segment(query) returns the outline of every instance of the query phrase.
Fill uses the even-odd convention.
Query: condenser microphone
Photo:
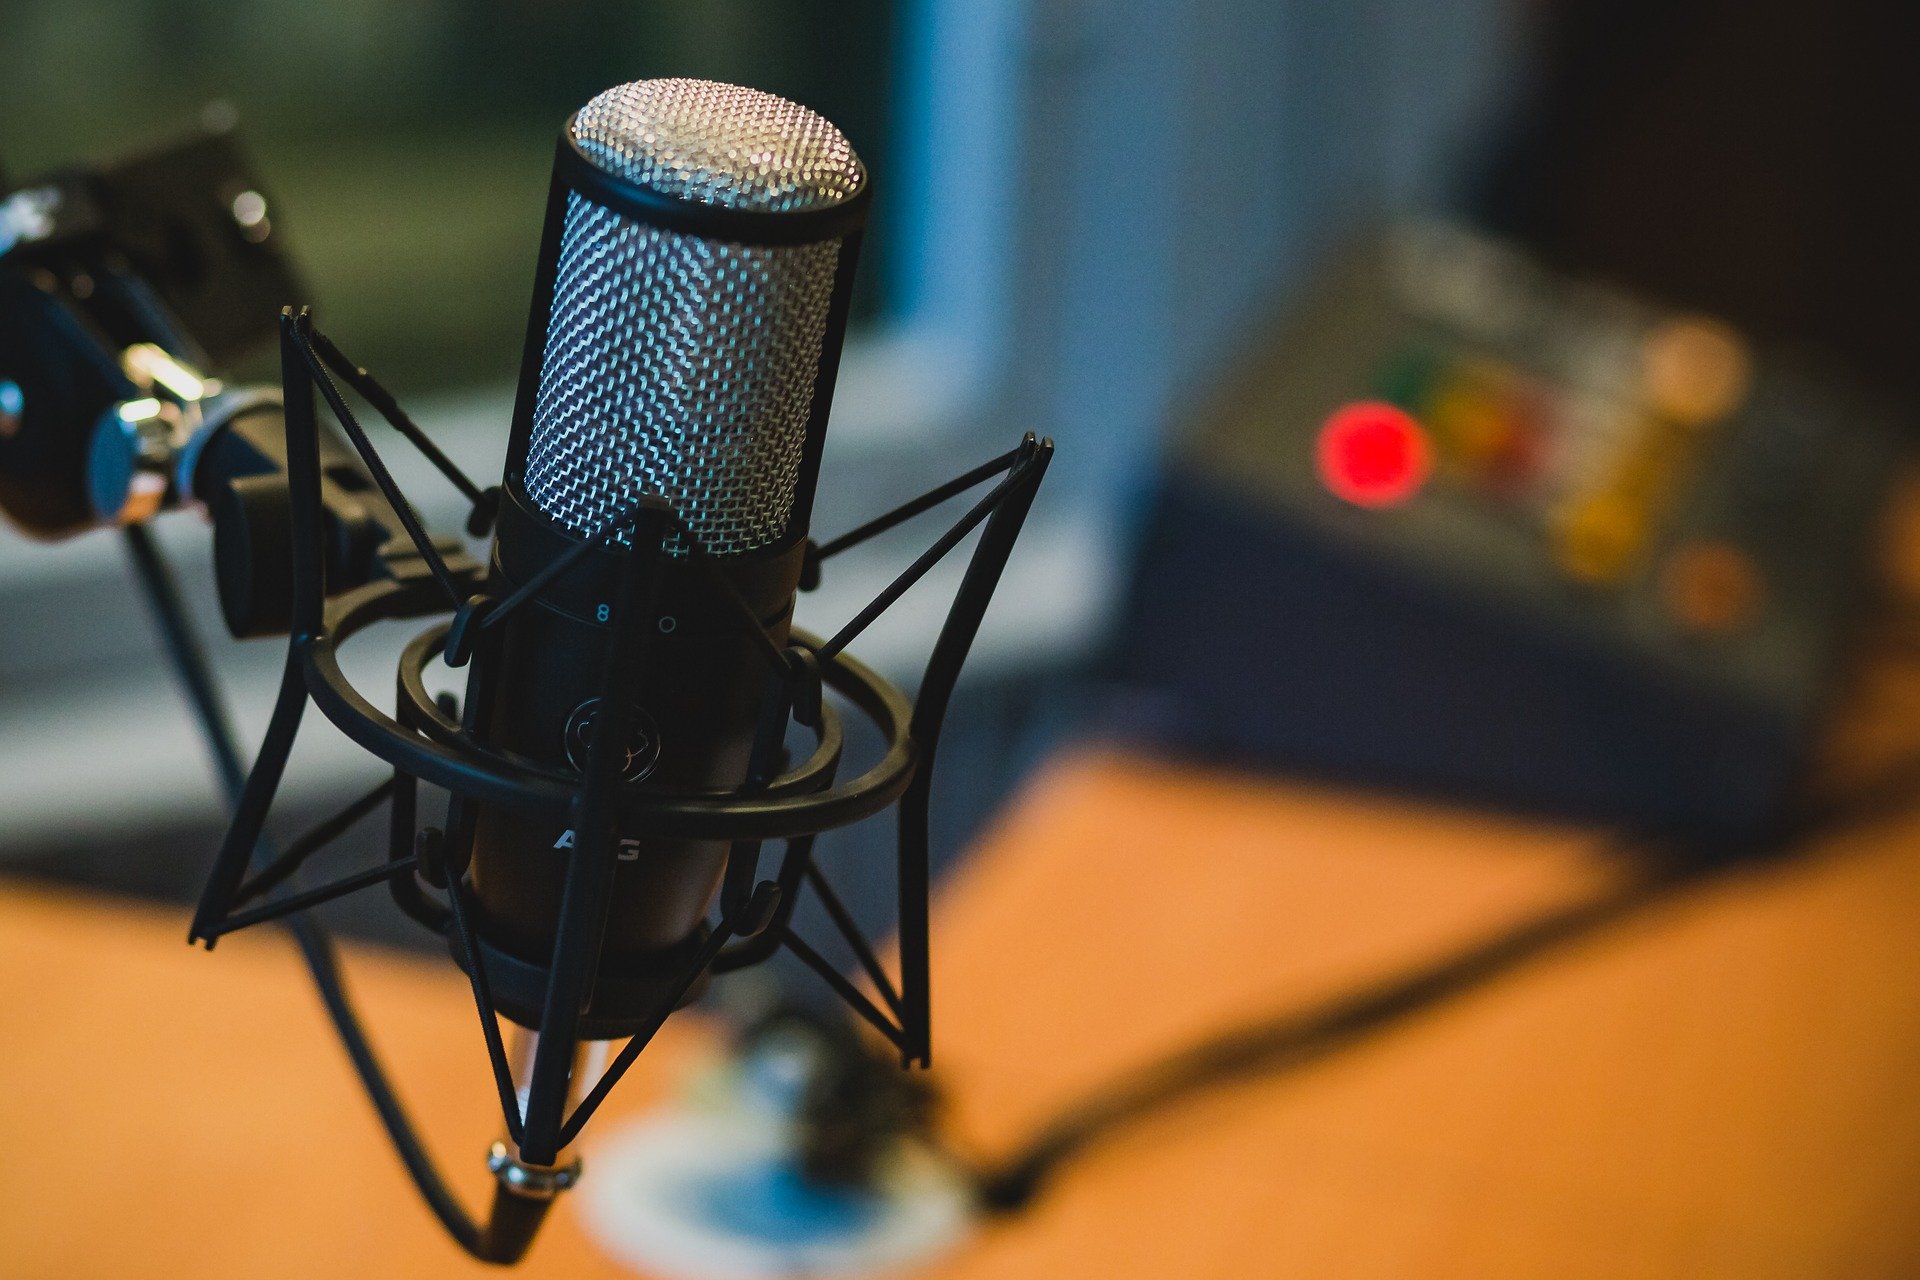
[[[276,607],[240,611],[284,620],[288,657],[273,715],[200,900],[191,936],[204,942],[382,883],[410,916],[442,935],[468,977],[507,1132],[487,1158],[498,1182],[491,1217],[476,1223],[447,1193],[330,976],[318,979],[396,1147],[427,1203],[473,1257],[505,1263],[523,1254],[549,1205],[580,1173],[564,1154],[657,1030],[709,974],[757,965],[784,949],[807,965],[899,1051],[902,1066],[931,1061],[928,807],[940,729],[961,670],[1051,458],[1052,442],[1035,438],[819,546],[807,535],[869,190],[867,172],[844,134],[811,110],[763,92],[688,79],[629,83],[593,99],[566,124],[557,152],[503,484],[482,492],[298,309],[281,316],[283,467],[239,486],[250,496],[236,563],[288,566]],[[308,705],[394,770],[391,778],[257,868],[255,857]],[[825,640],[790,629],[795,593],[833,557],[989,481],[990,489],[861,610]],[[815,836],[891,811],[897,827],[898,979],[890,975],[810,855]],[[847,652],[862,631],[977,529],[979,533],[913,699]],[[451,552],[423,527],[334,381],[345,381],[469,498],[469,531],[495,531],[486,567]],[[379,498],[385,575],[364,580],[341,571],[339,516],[357,495],[330,495],[319,401],[324,400]],[[449,611],[401,652],[393,716],[352,685],[338,662],[338,646],[373,623]],[[391,810],[383,864],[289,893],[278,892],[309,858],[381,802]],[[793,911],[804,893],[816,893],[872,984],[869,997],[800,936]],[[877,734],[878,752],[842,778],[847,713]],[[427,668],[439,659],[469,672],[458,709],[428,690]],[[444,824],[419,821],[423,784],[449,795]],[[590,1041],[627,1040],[597,1072]],[[765,841],[779,841],[776,865],[764,877],[757,863]],[[797,726],[813,745],[787,759],[786,733]],[[510,1053],[500,1021],[524,1030]]]
[[[490,595],[504,599],[534,584],[535,594],[473,658],[466,722],[483,743],[562,771],[583,772],[600,704],[622,564],[629,553],[655,558],[662,600],[626,719],[625,780],[653,792],[693,796],[735,792],[746,780],[769,672],[726,597],[735,594],[778,643],[784,644],[802,564],[812,498],[869,187],[866,169],[843,133],[815,112],[765,92],[686,78],[627,83],[595,97],[569,121],[559,147],[492,559]],[[552,951],[574,831],[562,822],[479,805],[467,815],[479,938],[507,956],[538,964]],[[600,955],[604,971],[628,970],[687,947],[700,930],[729,855],[726,841],[660,838],[624,828]],[[639,547],[631,518],[649,497],[671,512],[669,536]],[[501,991],[503,1011],[530,1024],[540,1011]],[[587,1010],[581,1034],[614,1034]],[[572,554],[567,571],[535,581]]]

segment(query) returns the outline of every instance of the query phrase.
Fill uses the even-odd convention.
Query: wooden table
[[[993,1228],[933,1273],[945,1280],[992,1277],[1507,1276],[1907,1276],[1920,1266],[1920,817],[1866,822],[1791,862],[1726,879],[1652,908],[1310,1069],[1211,1093],[1119,1133],[1072,1166],[1029,1216]],[[1604,887],[1619,873],[1589,834],[1298,786],[1192,773],[1138,758],[1089,751],[1046,768],[944,895],[937,919],[936,1051],[958,1141],[979,1153],[1005,1152],[1056,1108],[1119,1071],[1262,1011],[1299,1007]],[[50,1277],[409,1277],[476,1274],[415,1203],[285,941],[270,933],[227,939],[211,957],[186,948],[180,914],[12,887],[0,896],[0,1115],[10,1156],[0,1167],[0,1276]],[[386,1053],[468,1197],[480,1200],[494,1105],[463,984],[448,965],[361,949],[348,958]],[[684,1017],[670,1024],[596,1126],[655,1102],[712,1047],[709,1028]],[[617,1276],[563,1208],[523,1272],[529,1276]]]
[[[1914,1276],[1920,1263],[1920,820],[1867,825],[1788,865],[1729,879],[1645,910],[1501,981],[1304,1072],[1209,1095],[1121,1134],[1070,1171],[1031,1218],[993,1234],[943,1276],[1247,1276]],[[946,898],[939,1036],[955,1087],[958,1127],[987,1149],[999,1148],[1104,1075],[1267,1009],[1292,1007],[1408,965],[1600,886],[1614,873],[1588,837],[1362,800],[1196,778],[1136,761],[1070,762],[1042,781],[990,847],[1019,855],[982,863]],[[1076,901],[1069,929],[1042,941],[1037,904]]]
[[[1795,858],[1695,886],[1312,1067],[1207,1094],[1116,1134],[1069,1169],[1029,1215],[995,1226],[930,1274],[942,1280],[1312,1277],[1904,1277],[1920,1275],[1920,812],[1895,811],[1825,837]],[[1595,834],[1088,751],[1060,758],[1036,777],[941,896],[935,935],[935,1053],[957,1143],[984,1156],[1008,1152],[1054,1111],[1115,1075],[1259,1014],[1305,1007],[1612,886],[1623,873]],[[185,914],[13,887],[0,891],[0,1278],[396,1279],[483,1273],[443,1239],[403,1178],[287,943],[269,931],[230,937],[210,956],[184,946]],[[347,957],[381,1046],[470,1204],[490,1186],[480,1160],[498,1116],[465,986],[450,964],[362,949]],[[1830,744],[1823,773],[1846,784],[1914,746],[1920,686],[1912,661],[1869,662]],[[649,1107],[715,1049],[711,1028],[685,1014],[669,1023],[587,1135]],[[620,1276],[562,1208],[522,1272],[531,1279]],[[1910,502],[1894,577],[1920,600],[1920,502]]]

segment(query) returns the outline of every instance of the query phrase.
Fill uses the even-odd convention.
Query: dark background
[[[17,177],[78,160],[116,155],[184,129],[211,99],[232,103],[277,199],[322,314],[402,391],[511,379],[517,362],[553,140],[570,113],[609,85],[664,74],[752,84],[811,106],[837,123],[877,172],[886,166],[896,4],[891,0],[692,0],[650,5],[618,0],[454,0],[291,5],[265,0],[10,0],[0,8],[0,160]],[[889,284],[883,248],[863,269],[861,306],[868,317],[885,311]],[[888,210],[881,200],[874,240],[885,245]]]

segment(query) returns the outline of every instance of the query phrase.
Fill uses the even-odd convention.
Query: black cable
[[[218,782],[231,805],[245,785],[246,767],[237,748],[229,714],[170,567],[144,524],[127,525],[122,531],[151,615],[160,633],[164,651],[173,666],[200,727],[202,740],[210,753]]]
[[[447,1231],[465,1251],[485,1261],[483,1233],[446,1185],[424,1147],[373,1048],[347,991],[330,934],[314,918],[300,913],[287,922],[334,1027],[343,1044],[395,1150],[426,1204]]]
[[[1239,1026],[1172,1054],[1072,1104],[1047,1123],[1014,1154],[978,1174],[978,1194],[981,1204],[996,1212],[1014,1212],[1027,1206],[1061,1167],[1112,1131],[1195,1095],[1260,1076],[1305,1067],[1407,1019],[1474,990],[1557,947],[1636,911],[1692,877],[1684,873],[1655,873],[1595,899],[1557,909],[1467,947],[1435,963],[1308,1007]]]
[[[302,912],[284,922],[298,947],[337,1035],[345,1046],[355,1070],[411,1180],[435,1217],[465,1251],[483,1261],[512,1262],[522,1255],[533,1234],[524,1223],[510,1233],[483,1231],[464,1209],[440,1175],[413,1126],[355,1010],[330,935],[321,923]],[[169,565],[145,527],[133,524],[123,532],[167,657],[181,680],[229,805],[236,804],[247,776],[232,722]],[[498,1234],[512,1234],[514,1242],[497,1241]]]
[[[1920,752],[1839,800],[1808,804],[1766,838],[1736,847],[1686,847],[1630,837],[1617,838],[1611,851],[1618,856],[1637,855],[1645,869],[1628,883],[1584,901],[1553,909],[1427,965],[1319,1003],[1233,1028],[1131,1073],[1062,1110],[1011,1156],[976,1172],[978,1202],[993,1212],[1010,1213],[1026,1208],[1063,1166],[1117,1129],[1206,1091],[1309,1066],[1414,1017],[1478,990],[1559,948],[1711,879],[1799,849],[1811,838],[1909,806],[1920,793]]]

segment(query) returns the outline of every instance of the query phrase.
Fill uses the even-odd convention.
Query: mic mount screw
[[[582,1172],[583,1162],[577,1157],[568,1164],[550,1167],[523,1163],[505,1143],[496,1141],[490,1148],[486,1164],[504,1189],[525,1199],[550,1200],[574,1186]]]

